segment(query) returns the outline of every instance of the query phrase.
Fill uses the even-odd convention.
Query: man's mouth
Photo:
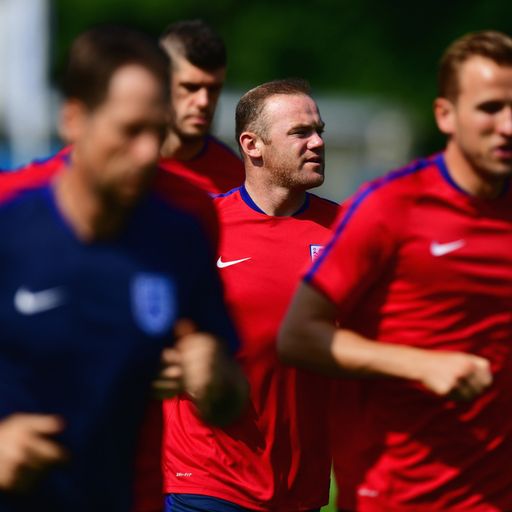
[[[189,115],[188,117],[187,115],[187,120],[193,124],[200,125],[207,125],[209,122],[209,118],[205,116],[199,115]]]
[[[312,163],[321,165],[324,161],[322,157],[318,156],[314,156],[314,157],[307,158],[306,161],[308,163]]]
[[[512,142],[508,143],[497,146],[493,149],[493,152],[498,158],[506,160],[511,160],[512,158]]]

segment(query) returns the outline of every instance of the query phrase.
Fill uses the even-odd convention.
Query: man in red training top
[[[324,179],[324,143],[322,137],[324,125],[307,84],[298,80],[281,80],[257,86],[242,97],[236,111],[236,130],[245,165],[246,177],[244,185],[213,198],[219,214],[222,235],[217,264],[225,289],[227,303],[241,337],[239,361],[250,383],[250,406],[238,422],[226,428],[211,427],[198,419],[187,397],[178,397],[164,403],[164,477],[168,512],[201,511],[207,512],[262,511],[268,512],[317,511],[328,501],[330,466],[331,462],[326,421],[330,384],[327,379],[282,365],[277,359],[276,348],[277,331],[303,268],[319,254],[337,212],[336,204],[306,192],[311,188],[321,185]]]
[[[178,21],[166,28],[160,39],[160,44],[169,56],[171,63],[171,117],[166,137],[162,147],[160,165],[171,173],[178,175],[210,193],[225,192],[243,183],[244,177],[243,165],[239,157],[229,148],[209,133],[217,104],[225,78],[227,61],[224,43],[218,34],[208,25],[200,20]]]
[[[444,152],[416,162],[366,185],[353,197],[341,215],[334,236],[304,278],[284,323],[279,349],[286,361],[331,374],[373,375],[373,379],[361,379],[361,399],[355,409],[338,407],[339,441],[335,448],[337,465],[348,468],[339,476],[343,487],[345,472],[350,477],[354,460],[360,476],[352,503],[340,505],[357,511],[436,512],[493,512],[512,510],[512,420],[507,412],[512,408],[512,198],[510,183],[512,172],[512,39],[504,34],[490,31],[470,34],[455,41],[442,56],[439,77],[439,91],[434,110],[437,126],[449,138]],[[352,439],[343,438],[345,422],[359,422]]]

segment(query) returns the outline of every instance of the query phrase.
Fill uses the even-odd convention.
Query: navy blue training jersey
[[[57,208],[52,189],[45,187],[24,194],[0,208],[0,419],[14,412],[58,414],[64,418],[65,429],[58,439],[71,454],[70,462],[45,476],[36,491],[26,498],[15,498],[0,494],[0,511],[126,512],[130,509],[132,469],[137,432],[152,378],[156,375],[162,347],[172,344],[174,322],[181,317],[190,318],[202,329],[224,337],[233,350],[237,340],[223,304],[222,295],[208,242],[195,219],[150,195],[139,204],[120,234],[113,240],[85,244],[78,239]]]

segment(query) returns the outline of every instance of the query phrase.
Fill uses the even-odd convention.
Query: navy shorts
[[[218,498],[203,495],[191,494],[167,494],[165,498],[165,512],[254,512],[254,510],[245,508],[231,502]],[[320,512],[320,508],[314,509],[306,512]]]

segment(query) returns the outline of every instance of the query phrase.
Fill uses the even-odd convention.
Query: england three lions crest
[[[138,327],[147,334],[153,336],[165,334],[170,328],[174,322],[176,317],[176,306],[175,289],[171,280],[164,275],[147,273],[139,273],[132,279],[131,288],[131,297],[134,319]]]
[[[310,244],[310,252],[311,260],[314,261],[320,255],[324,248],[324,245],[318,245]]]

